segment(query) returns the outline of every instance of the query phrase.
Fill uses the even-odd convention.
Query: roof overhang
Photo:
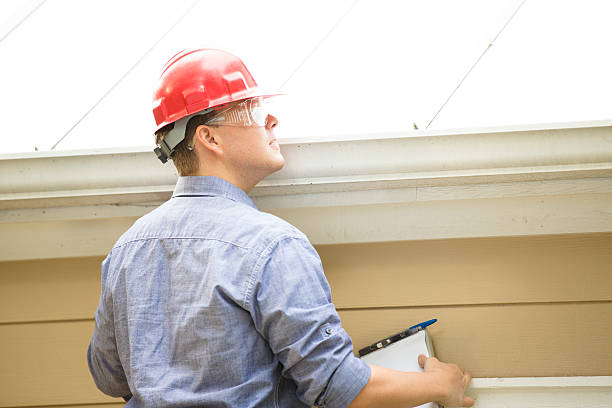
[[[522,235],[604,232],[612,231],[612,123],[605,121],[530,126],[345,136],[332,139],[281,140],[281,148],[286,160],[286,167],[263,181],[250,193],[258,206],[289,221],[305,232],[314,244]],[[0,227],[2,231],[0,260],[8,260],[103,255],[133,220],[170,198],[177,176],[172,164],[161,165],[149,147],[143,148],[13,154],[0,156]]]

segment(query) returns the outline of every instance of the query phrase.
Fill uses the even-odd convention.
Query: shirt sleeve
[[[110,255],[102,262],[102,284],[100,300],[98,307],[95,313],[95,325],[94,332],[87,351],[87,357],[89,369],[96,385],[103,393],[115,397],[124,397],[130,395],[130,390],[119,356],[117,349],[113,319],[113,312],[112,297],[109,289],[106,284],[110,261]]]
[[[284,238],[264,251],[256,267],[261,271],[247,296],[256,329],[267,339],[272,350],[282,365],[282,375],[293,380],[297,387],[297,397],[306,404],[332,408],[348,406],[370,379],[370,367],[353,355],[352,341],[342,326],[334,305],[331,301],[331,292],[323,271],[320,259],[314,248],[305,238]]]

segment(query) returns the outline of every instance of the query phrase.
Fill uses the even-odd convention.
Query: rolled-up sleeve
[[[261,255],[253,273],[251,285],[246,294],[245,299],[257,329],[265,338],[282,365],[282,375],[293,380],[297,387],[297,397],[307,404],[331,408],[348,406],[370,379],[370,367],[353,355],[352,341],[342,326],[334,305],[331,301],[331,292],[323,271],[320,259],[314,248],[304,237],[284,237],[268,247]]]
[[[104,393],[114,397],[121,397],[129,395],[130,391],[117,349],[113,319],[113,311],[112,298],[109,290],[107,290],[105,283],[108,277],[109,257],[107,257],[102,264],[102,286],[100,300],[98,307],[95,313],[95,325],[94,332],[87,351],[87,357],[89,369],[92,376],[97,387]]]

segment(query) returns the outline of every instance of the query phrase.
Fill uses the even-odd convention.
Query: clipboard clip
[[[360,358],[374,351],[384,348],[393,343],[397,341],[413,335],[418,332],[424,330],[428,326],[438,321],[436,319],[432,319],[427,321],[419,323],[415,325],[404,331],[398,333],[389,337],[382,339],[366,347],[359,350],[358,353]]]

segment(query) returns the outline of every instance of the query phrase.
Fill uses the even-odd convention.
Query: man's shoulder
[[[114,244],[113,249],[117,247],[132,241],[143,238],[151,237],[156,235],[152,232],[159,228],[159,225],[155,225],[162,223],[161,219],[164,213],[164,207],[167,203],[167,202],[155,208],[151,211],[139,217],[130,225],[128,229],[123,232]]]
[[[289,237],[299,239],[308,240],[304,233],[288,222],[275,215],[238,203],[228,200],[223,207],[190,207],[187,213],[184,208],[175,208],[171,202],[166,202],[138,219],[120,236],[113,248],[135,241],[146,239],[173,238],[214,239],[227,242],[246,248],[261,248],[277,242],[281,239]]]
[[[245,227],[250,228],[252,234],[268,244],[272,244],[284,238],[294,238],[308,240],[305,234],[295,226],[283,219],[273,214],[258,210],[253,209],[252,211],[249,211],[246,217],[247,224],[251,223],[250,227],[245,225]]]

